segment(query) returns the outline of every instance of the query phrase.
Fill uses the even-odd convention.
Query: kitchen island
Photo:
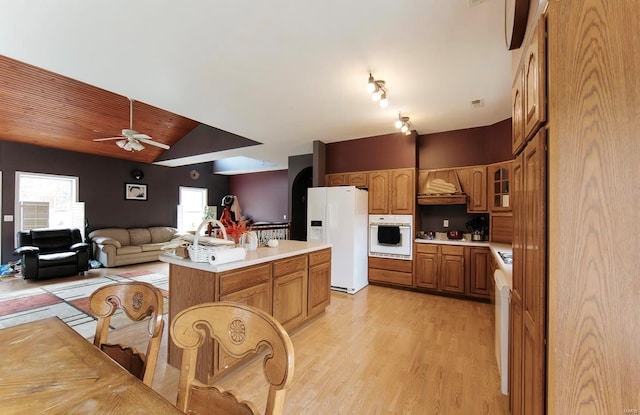
[[[162,255],[159,260],[169,263],[169,322],[182,310],[191,306],[207,302],[234,301],[257,307],[271,314],[290,332],[323,313],[330,300],[331,266],[331,244],[285,240],[280,240],[277,248],[261,247],[254,251],[248,252],[244,260],[215,265],[193,261],[172,255]],[[196,376],[201,382],[208,382],[239,363],[232,359],[213,342],[208,340],[202,347],[198,357]],[[180,368],[181,350],[168,341],[168,364]]]

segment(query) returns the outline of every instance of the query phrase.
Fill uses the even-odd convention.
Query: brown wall
[[[79,200],[85,202],[85,213],[91,230],[104,227],[128,227],[160,225],[176,226],[179,186],[186,186],[207,188],[209,192],[209,205],[219,205],[222,196],[228,193],[228,177],[211,174],[211,163],[172,168],[111,158],[0,141],[0,164],[2,171],[2,215],[15,215],[15,172],[18,171],[75,176],[79,177]],[[138,182],[148,185],[148,201],[124,200],[124,183],[136,182],[130,175],[131,169],[141,169],[144,173],[144,178]],[[17,259],[13,254],[15,237],[14,222],[2,222],[2,263]],[[195,180],[190,179],[189,172],[194,169],[200,172],[200,178]]]
[[[415,132],[408,136],[401,133],[397,133],[326,144],[326,161],[325,170],[326,174],[334,173],[401,168],[416,168],[416,136]]]
[[[405,136],[401,133],[397,133],[326,144],[326,174],[335,173],[413,167],[424,169],[455,167],[486,164],[510,160],[513,158],[511,152],[511,117],[493,125],[431,134]]]
[[[252,218],[254,221],[281,222],[288,220],[288,201],[289,179],[287,170],[280,170],[266,172],[246,174],[231,176],[229,180],[229,189],[230,193],[236,195],[242,211],[243,216]],[[284,219],[284,215],[287,215],[287,220]]]
[[[420,135],[417,140],[418,169],[430,169],[489,164],[513,159],[511,152],[511,118],[489,126],[458,130],[439,133]]]

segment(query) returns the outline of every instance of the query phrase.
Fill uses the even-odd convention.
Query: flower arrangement
[[[244,233],[250,230],[245,220],[241,219],[237,223],[233,221],[224,224],[225,226],[225,230],[228,236],[232,238],[237,245],[241,237]]]

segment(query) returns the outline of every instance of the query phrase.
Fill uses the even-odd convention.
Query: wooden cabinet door
[[[336,173],[332,174],[329,174],[325,175],[325,178],[326,186],[335,186],[348,185],[348,181],[347,174],[343,173]]]
[[[263,283],[258,285],[228,294],[220,297],[220,301],[230,301],[244,304],[255,307],[270,313],[271,305],[271,287],[270,283]],[[217,354],[217,362],[215,365],[216,369],[215,373],[216,377],[222,372],[230,368],[240,360],[229,355],[216,344]]]
[[[468,195],[467,208],[468,212],[487,212],[487,171],[486,166],[476,166],[468,168],[456,170],[463,192]]]
[[[438,289],[438,253],[416,253],[416,263],[415,276],[416,286],[418,287],[435,290]]]
[[[514,294],[512,290],[510,305],[509,324],[509,395],[511,415],[517,415],[523,414],[523,384],[522,365],[523,361],[522,356],[523,342],[522,321],[521,300],[518,294]]]
[[[303,270],[282,276],[274,279],[274,302],[273,307],[274,311],[273,315],[283,326],[286,329],[292,329],[306,318],[307,306],[307,271]]]
[[[508,212],[512,210],[511,195],[512,162],[506,162],[489,166],[489,200],[490,210],[493,212]]]
[[[392,214],[413,214],[416,201],[415,182],[415,173],[414,169],[390,170],[389,190],[390,212]]]
[[[352,186],[363,187],[368,187],[368,173],[366,172],[357,172],[353,173],[348,173],[347,178],[348,185]]]
[[[516,74],[512,88],[512,153],[515,155],[519,153],[523,146],[525,141],[524,137],[525,133],[524,116],[524,81],[523,72],[520,68],[516,73]]]
[[[524,390],[523,394],[525,413],[538,414],[544,413],[545,390],[546,310],[547,297],[546,272],[546,131],[542,128],[523,150],[523,216],[522,263],[523,267],[522,292],[523,336],[523,368]]]
[[[492,274],[489,274],[490,265],[489,264],[490,258],[489,248],[482,248],[470,247],[470,257],[469,270],[470,274],[469,283],[469,295],[476,297],[486,298],[490,298],[490,288],[493,283],[493,279]]]
[[[526,50],[524,66],[524,109],[525,143],[534,136],[538,129],[546,120],[546,22],[545,17],[543,14],[538,21],[531,40]]]
[[[373,171],[369,173],[369,188],[368,192],[369,200],[369,214],[389,214],[389,171]]]
[[[440,290],[442,291],[454,293],[459,293],[463,294],[465,291],[464,281],[465,279],[464,256],[452,255],[445,254],[440,257],[441,264],[440,273]]]
[[[320,313],[330,304],[331,267],[331,262],[324,262],[324,263],[310,267],[308,279],[308,294],[307,315],[312,316]]]

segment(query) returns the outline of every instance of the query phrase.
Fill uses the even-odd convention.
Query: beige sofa
[[[106,267],[115,267],[124,265],[156,261],[162,253],[162,247],[166,243],[179,236],[177,229],[172,227],[149,227],[147,228],[108,228],[93,230],[89,235],[92,245],[93,258],[101,263]]]

